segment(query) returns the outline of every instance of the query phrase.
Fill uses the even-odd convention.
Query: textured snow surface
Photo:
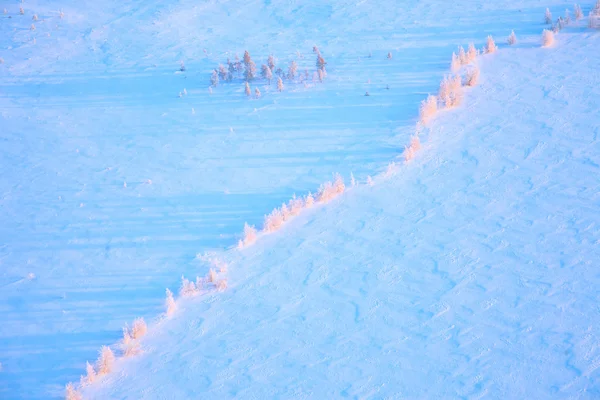
[[[61,398],[65,382],[77,381],[102,346],[118,342],[123,325],[142,315],[150,323],[142,355],[117,362],[116,372],[85,389],[86,398],[386,398],[597,398],[600,360],[597,264],[600,259],[599,35],[584,28],[584,20],[559,34],[554,48],[539,49],[545,7],[558,16],[573,5],[562,1],[520,1],[393,2],[307,1],[291,3],[230,1],[220,2],[62,2],[59,7],[28,0],[22,17],[15,2],[0,19],[0,227],[0,399]],[[362,184],[397,160],[414,131],[419,102],[436,90],[458,45],[481,47],[490,33],[501,47],[497,54],[480,58],[482,85],[468,91],[463,107],[439,115],[421,137],[423,148],[412,162],[378,175],[373,186],[357,186],[325,207],[317,207],[241,252],[224,250],[237,242],[245,221],[259,225],[264,215],[293,195],[313,190],[335,172],[354,174]],[[328,62],[328,80],[312,88],[289,84],[282,94],[260,83],[261,100],[247,100],[239,81],[207,91],[211,69],[247,48],[260,66],[272,52],[283,65],[296,58],[301,69],[314,67],[313,45],[317,44]],[[177,291],[182,274],[192,279],[210,268],[195,255],[209,250],[229,263],[229,290],[181,302],[172,319],[155,318],[164,310],[164,287]],[[520,42],[510,49],[503,42],[513,28]]]

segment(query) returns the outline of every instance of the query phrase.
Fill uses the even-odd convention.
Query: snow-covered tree
[[[477,56],[477,51],[473,43],[470,43],[468,47],[467,53],[467,57],[469,61],[470,62],[474,62]]]
[[[465,84],[470,87],[475,86],[478,82],[480,71],[478,67],[474,66],[475,67],[471,68],[467,71]]]
[[[583,13],[581,9],[580,5],[576,4],[574,6],[574,16],[576,20],[579,20],[583,18]]]
[[[20,15],[24,15],[24,11],[23,7],[20,7],[19,12]]]
[[[419,111],[420,115],[420,120],[422,124],[427,124],[436,113],[437,111],[437,96],[429,95],[426,100],[422,100]]]
[[[267,79],[267,80],[270,85],[273,76],[271,68],[267,65],[263,64],[261,68],[261,74],[263,78]]]
[[[111,372],[114,362],[115,358],[114,354],[111,349],[107,346],[102,346],[99,357],[97,363],[97,375],[103,375]]]
[[[388,59],[392,59],[393,57],[391,52],[388,52],[387,57]]]
[[[551,31],[544,29],[542,35],[542,46],[544,47],[548,47],[554,44],[554,33]]]
[[[547,8],[545,14],[545,23],[547,24],[551,24],[553,20],[552,15],[549,9],[550,8]]]
[[[290,80],[291,80],[295,79],[297,72],[297,63],[294,61],[293,60],[290,64],[288,71],[288,76]]]
[[[486,53],[494,53],[497,49],[496,45],[491,35],[490,34],[487,38],[486,47]]]
[[[72,383],[70,383],[66,385],[65,390],[65,400],[82,400],[82,396],[75,388]]]
[[[245,93],[247,96],[251,96],[251,90],[250,86],[248,82],[245,82]]]
[[[219,78],[224,81],[228,81],[232,79],[229,78],[229,73],[227,68],[224,66],[220,64],[218,68]]]
[[[455,52],[452,53],[451,64],[451,71],[455,72],[459,69],[461,64],[459,59]]]
[[[461,46],[459,47],[458,58],[459,60],[461,65],[464,65],[469,63],[469,60],[463,47]]]
[[[272,72],[273,71],[275,70],[275,60],[273,55],[271,55],[268,57],[268,61],[267,64]]]
[[[167,315],[169,316],[171,315],[175,312],[176,308],[176,304],[173,295],[173,294],[167,287],[166,292],[166,298],[165,302],[167,310]]]
[[[261,93],[259,89],[257,88],[255,88],[255,98],[257,98],[257,99],[261,97]]]
[[[507,40],[507,43],[510,45],[514,45],[516,43],[517,39],[513,29]]]
[[[277,81],[277,88],[279,92],[282,92],[284,88],[283,82],[280,76],[279,78],[278,76]]]
[[[216,71],[218,70],[213,70],[211,77],[211,85],[214,87],[218,86],[219,82],[219,73]]]
[[[326,63],[326,62],[320,53],[317,56],[316,65],[317,69],[321,70],[322,69],[325,67]]]

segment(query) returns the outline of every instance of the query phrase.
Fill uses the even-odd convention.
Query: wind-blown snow
[[[45,2],[26,1],[22,17],[15,2],[0,19],[0,243],[0,398],[53,398],[63,396],[65,382],[77,381],[103,345],[112,345],[122,336],[122,327],[138,316],[150,321],[143,356],[115,363],[118,372],[89,388],[89,397],[213,397],[291,395],[373,396],[401,392],[408,396],[477,396],[483,392],[508,397],[593,393],[599,356],[595,350],[595,278],[592,264],[597,258],[597,118],[597,34],[571,38],[585,23],[559,34],[554,48],[538,49],[546,6],[557,16],[572,4],[554,0],[544,2],[393,2],[374,5],[368,2],[180,2],[168,5],[136,1],[89,3],[62,1],[63,18]],[[422,150],[390,180],[355,189],[328,205],[311,211],[232,257],[227,291],[202,299],[185,300],[171,320],[150,322],[164,307],[165,286],[175,290],[182,274],[190,278],[208,273],[209,265],[194,257],[197,253],[236,245],[245,224],[258,225],[266,214],[296,193],[301,196],[339,172],[347,178],[352,171],[361,183],[399,156],[413,134],[419,103],[436,90],[458,45],[482,47],[490,33],[501,47],[497,54],[483,59],[482,86],[469,92],[461,109],[436,116],[421,140]],[[312,46],[317,44],[329,63],[326,83],[309,88],[287,84],[281,95],[260,85],[262,99],[247,101],[241,83],[208,90],[210,71],[232,54],[248,49],[259,63],[272,53],[286,64],[300,51],[299,68],[314,67]],[[520,40],[514,49],[503,49],[504,38],[514,29]],[[178,72],[180,59],[185,61],[186,73]]]
[[[482,69],[482,85],[469,91],[462,108],[442,113],[424,134],[423,149],[414,160],[374,186],[356,187],[329,205],[317,209],[233,257],[230,272],[232,288],[222,295],[186,302],[173,320],[161,322],[145,343],[147,354],[120,364],[118,372],[84,393],[91,398],[448,398],[597,398],[600,394],[597,369],[600,365],[599,331],[600,189],[600,119],[596,112],[600,95],[600,76],[594,73],[600,62],[600,35],[561,33],[555,49],[539,48],[539,37],[522,38],[519,46],[479,59]]]

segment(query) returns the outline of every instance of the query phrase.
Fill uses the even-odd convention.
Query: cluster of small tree
[[[596,4],[590,12],[588,18],[588,27],[596,29],[600,29],[600,0],[597,0]]]
[[[304,210],[310,208],[316,203],[327,203],[345,192],[345,186],[343,178],[337,173],[333,180],[322,184],[315,195],[309,192],[305,197],[297,197],[294,195],[290,201],[281,205],[281,207],[276,208],[270,213],[265,215],[262,230],[263,233],[270,233],[279,230],[283,224],[299,214]],[[245,223],[243,237],[238,244],[238,248],[241,249],[250,246],[257,240],[258,232],[256,228]],[[354,179],[352,176],[352,181],[354,184]]]
[[[458,71],[462,66],[466,65],[475,61],[477,55],[477,51],[474,44],[470,43],[466,52],[463,47],[459,45],[458,54],[455,52],[452,53],[451,70],[454,72]]]
[[[222,64],[212,71],[210,81],[211,87],[216,87],[222,82],[231,82],[237,80],[244,80],[244,92],[249,98],[254,93],[254,98],[259,98],[261,95],[260,89],[256,88],[252,92],[251,83],[257,80],[258,76],[256,64],[252,59],[249,52],[245,51],[244,56],[241,62],[236,55],[234,62],[227,58],[226,66]],[[264,65],[262,64],[260,70],[260,76],[269,86],[275,79],[277,90],[281,92],[285,89],[284,80],[291,82],[304,82],[308,80],[310,76],[307,68],[301,73],[297,63],[294,59],[286,66],[284,70],[281,66],[277,66],[275,57],[271,54]],[[317,47],[314,45],[313,50],[317,57],[315,64],[317,68],[313,75],[313,81],[318,81],[322,82],[326,76],[326,72],[325,65],[327,64]]]

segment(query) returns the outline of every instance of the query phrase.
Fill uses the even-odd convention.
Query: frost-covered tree
[[[486,53],[492,53],[496,52],[497,48],[492,36],[490,34],[487,38],[486,47]]]
[[[167,287],[166,292],[166,298],[165,302],[167,310],[167,315],[169,316],[171,315],[175,312],[176,308],[176,304],[173,295],[173,294]]]
[[[322,70],[320,69],[324,69],[326,62],[320,53],[317,56],[316,65],[317,69]]]
[[[461,46],[459,47],[458,58],[459,60],[461,65],[464,65],[469,63],[469,60],[465,51],[463,47]]]
[[[277,88],[279,92],[282,92],[284,88],[283,82],[280,76],[279,78],[278,76],[277,81]]]
[[[270,85],[273,76],[271,68],[267,65],[263,64],[261,68],[261,74],[264,79],[268,79],[267,80]]]
[[[474,86],[478,83],[480,72],[479,67],[475,66],[467,71],[465,85],[470,87]]]
[[[218,70],[213,70],[211,77],[211,86],[215,87],[218,86],[219,82],[219,73],[216,71]]]
[[[547,8],[545,14],[545,23],[547,24],[551,24],[553,20],[552,15],[549,9],[550,8]]]
[[[224,66],[220,64],[218,68],[219,74],[219,78],[224,81],[229,81],[229,73],[228,69]]]
[[[24,15],[24,11],[23,7],[20,7],[19,12],[20,15]]]
[[[554,33],[551,31],[544,29],[542,35],[542,46],[544,47],[548,47],[554,44]]]
[[[275,65],[275,60],[273,55],[270,55],[268,58],[267,64],[272,72],[273,71],[274,71],[276,64]]]
[[[82,400],[82,396],[75,388],[72,383],[70,383],[66,385],[65,390],[65,400]]]
[[[147,332],[147,326],[143,318],[136,318],[133,323],[133,325],[131,331],[131,337],[134,339],[138,339],[144,336]]]
[[[388,59],[392,59],[393,57],[391,52],[388,52],[387,57]]]
[[[293,60],[290,64],[288,71],[288,76],[290,80],[296,79],[295,78],[297,74],[297,63],[294,61]]]
[[[80,382],[81,386],[87,385],[93,383],[96,378],[96,373],[93,366],[88,362],[86,362],[86,374],[85,376],[81,376]]]
[[[114,362],[115,358],[114,354],[111,349],[107,346],[102,346],[99,357],[97,363],[97,375],[103,375],[111,372]]]
[[[469,61],[470,62],[474,62],[477,56],[477,51],[473,43],[470,43],[468,47],[467,53],[467,57]]]
[[[37,14],[34,14],[32,18],[33,21],[38,21],[38,17]]]
[[[571,22],[570,10],[566,9],[565,13],[565,17],[564,20],[566,25],[569,25]]]
[[[319,82],[323,82],[324,78],[325,78],[325,74],[323,69],[319,69],[318,72],[318,76]]]
[[[514,45],[516,43],[517,39],[513,29],[507,40],[507,43],[510,45]]]
[[[461,64],[457,55],[453,51],[452,55],[451,64],[451,69],[454,73],[455,72],[459,69]]]
[[[246,81],[250,81],[254,79],[256,76],[256,66],[254,62],[252,60],[248,51],[245,51],[244,56],[244,68],[245,66],[244,76]]]
[[[257,99],[261,97],[261,93],[259,89],[257,88],[255,88],[255,98],[257,98]]]
[[[436,113],[437,111],[437,96],[429,95],[425,101],[424,99],[421,103],[419,112],[420,114],[420,120],[422,124],[427,124]]]
[[[579,20],[583,18],[583,13],[581,9],[580,5],[576,4],[574,6],[574,16],[576,20]]]
[[[248,82],[245,82],[245,93],[247,96],[251,96],[251,90],[250,86]]]

